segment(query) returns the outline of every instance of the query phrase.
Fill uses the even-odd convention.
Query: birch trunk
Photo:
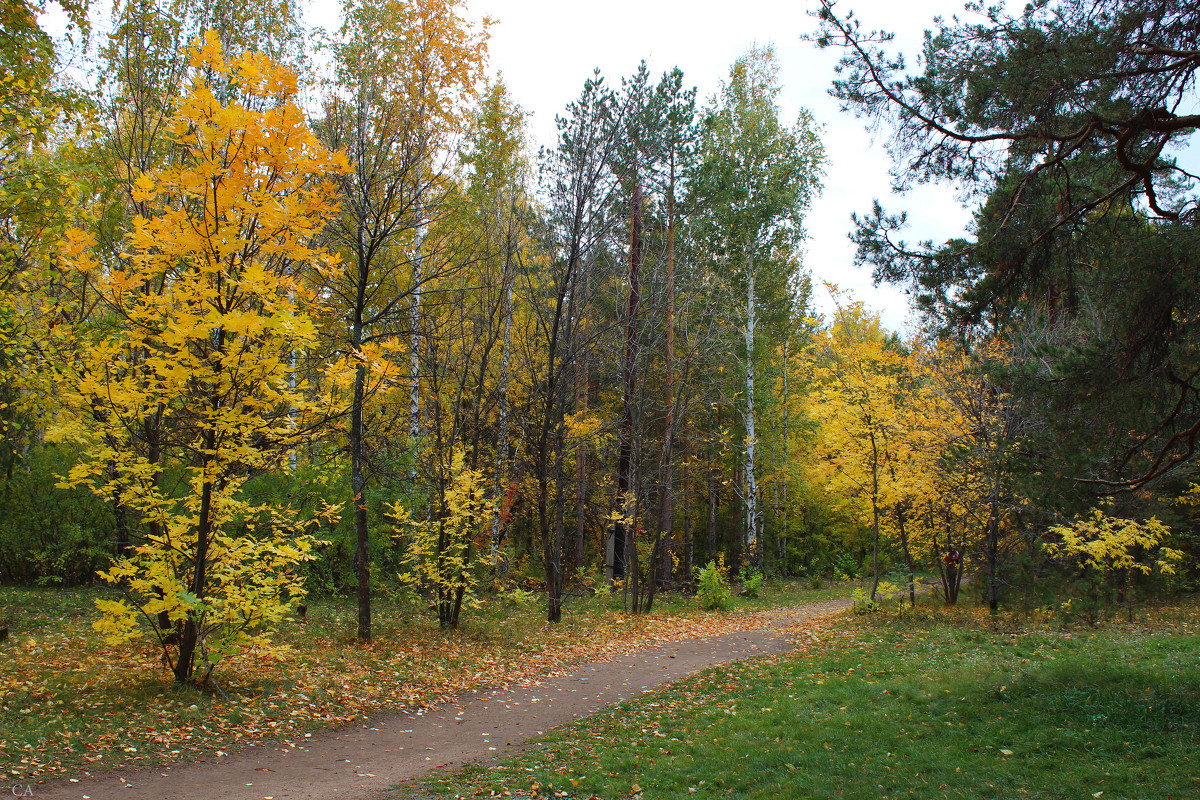
[[[423,274],[424,204],[419,195],[425,190],[421,183],[423,170],[418,168],[417,199],[415,206],[417,224],[412,272],[412,300],[410,308],[410,387],[409,410],[410,489],[415,487],[418,457],[417,448],[421,433],[420,418],[420,377],[421,337],[420,332]]]
[[[755,387],[755,364],[754,353],[756,320],[756,305],[754,271],[748,257],[747,262],[747,322],[745,334],[747,359],[745,389],[746,393],[746,413],[745,417],[746,431],[745,461],[746,509],[746,549],[751,565],[759,566],[758,549],[758,519],[757,496],[758,490],[755,473],[756,463],[756,421],[754,397]]]

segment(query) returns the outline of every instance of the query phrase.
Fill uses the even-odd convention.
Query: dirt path
[[[611,660],[580,664],[548,675],[532,684],[462,695],[449,703],[424,711],[383,714],[362,721],[361,726],[327,730],[303,739],[263,743],[222,757],[165,767],[84,776],[34,787],[35,797],[53,800],[166,800],[300,800],[337,798],[380,800],[399,784],[419,778],[431,770],[491,758],[522,749],[524,743],[550,729],[712,666],[760,655],[787,652],[791,647],[781,631],[791,624],[836,613],[850,606],[847,599],[763,612],[759,629],[686,641],[658,644]]]

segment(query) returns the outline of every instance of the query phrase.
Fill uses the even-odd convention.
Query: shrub
[[[1167,545],[1171,531],[1154,516],[1143,522],[1113,515],[1113,501],[1107,500],[1067,525],[1054,526],[1048,531],[1059,540],[1049,542],[1045,549],[1051,557],[1060,560],[1077,579],[1079,593],[1077,609],[1069,601],[1062,606],[1064,614],[1078,613],[1091,624],[1096,624],[1119,602],[1131,602],[1135,583],[1140,578],[1153,575],[1173,575],[1183,556],[1182,552]],[[1129,611],[1132,619],[1132,604]]]
[[[522,608],[535,600],[535,594],[525,590],[518,586],[514,586],[510,588],[500,588],[497,592],[497,597],[506,605],[512,608]]]
[[[109,564],[116,553],[116,535],[111,503],[82,488],[58,488],[56,475],[66,473],[77,461],[76,446],[51,444],[30,449],[7,478],[0,478],[0,583],[72,586],[94,582],[97,572]]]
[[[880,604],[876,601],[871,599],[869,595],[865,589],[861,587],[856,587],[853,593],[853,613],[863,615],[874,613],[880,609]]]
[[[697,594],[697,598],[703,608],[707,610],[725,609],[729,606],[731,595],[723,577],[715,561],[710,561],[707,566],[698,571],[699,588]]]
[[[483,535],[491,518],[494,501],[489,498],[488,482],[482,472],[466,468],[463,451],[455,449],[449,463],[440,466],[447,483],[437,512],[424,520],[414,520],[409,511],[399,503],[392,504],[390,511],[398,533],[407,528],[407,550],[404,556],[405,571],[398,576],[402,584],[433,600],[442,628],[457,629],[463,602],[473,607],[479,605],[476,593],[481,569],[487,556],[487,549],[474,547],[474,542]]]
[[[853,580],[858,577],[860,566],[858,560],[848,553],[843,553],[837,559],[834,564],[833,570],[835,579],[846,581]]]
[[[741,572],[741,581],[743,588],[743,594],[752,598],[758,598],[764,579],[763,573],[756,569],[747,570],[744,566]]]

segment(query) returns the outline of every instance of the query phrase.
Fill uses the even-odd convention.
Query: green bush
[[[867,591],[861,587],[855,587],[853,595],[853,613],[861,615],[865,615],[874,613],[880,610],[881,606],[877,600],[871,599]]]
[[[744,594],[749,597],[754,598],[758,598],[764,579],[763,573],[756,569],[747,569],[743,567],[740,576]]]
[[[727,609],[731,600],[731,595],[723,577],[720,572],[715,561],[710,561],[707,566],[698,571],[699,586],[697,594],[697,599],[705,610]]]
[[[857,559],[848,553],[843,553],[838,557],[834,563],[833,570],[835,579],[840,580],[855,580],[859,575],[860,565]]]
[[[76,452],[72,446],[47,445],[32,448],[14,464],[11,474],[0,477],[0,583],[66,586],[93,583],[97,570],[107,567],[116,551],[116,535],[111,505],[83,488],[61,489],[56,484],[75,462]]]
[[[533,602],[537,599],[534,593],[525,590],[517,586],[507,587],[498,587],[496,597],[507,606],[513,608],[521,608]]]

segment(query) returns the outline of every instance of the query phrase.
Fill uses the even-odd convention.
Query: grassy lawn
[[[429,782],[425,791],[432,795],[600,798],[888,798],[1103,798],[1164,800],[1200,797],[1200,603],[1146,610],[1140,623],[1063,631],[1009,617],[992,620],[978,608],[943,609],[928,600],[918,611],[861,618],[846,615],[801,638],[808,651],[716,669],[559,730],[517,759],[473,767]]]
[[[109,647],[93,632],[94,601],[107,590],[18,589],[0,586],[0,621],[10,621],[10,639],[0,644],[0,779],[26,780],[126,765],[137,766],[210,755],[267,739],[299,736],[318,727],[348,723],[376,711],[428,705],[461,692],[542,673],[562,664],[635,648],[652,640],[705,635],[752,626],[750,611],[850,595],[846,585],[811,591],[787,584],[767,588],[760,599],[737,598],[730,613],[701,614],[693,598],[670,595],[657,602],[654,615],[634,618],[621,612],[621,597],[577,596],[568,601],[562,624],[547,627],[540,602],[519,606],[497,601],[464,612],[460,632],[441,631],[428,610],[380,598],[374,606],[374,641],[364,645],[355,640],[356,611],[351,598],[310,601],[307,624],[291,623],[277,635],[290,648],[285,658],[273,660],[253,651],[221,664],[214,674],[224,694],[176,686],[162,665],[159,652],[148,646]]]

